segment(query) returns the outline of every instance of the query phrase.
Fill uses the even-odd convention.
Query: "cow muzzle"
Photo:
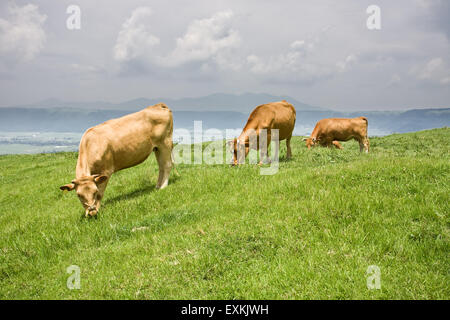
[[[94,210],[86,210],[85,215],[87,218],[96,216],[98,212],[96,209]]]
[[[85,215],[87,217],[92,217],[97,215],[98,211],[95,205],[91,205],[86,208]]]

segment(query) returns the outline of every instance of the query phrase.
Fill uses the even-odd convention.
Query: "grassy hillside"
[[[446,128],[408,134],[401,134],[371,139],[371,154],[359,154],[359,145],[354,142],[344,143],[344,150],[318,149],[307,152],[299,136],[293,140],[294,160],[281,162],[279,172],[272,176],[260,176],[258,166],[244,165],[238,168],[225,165],[178,165],[179,177],[172,173],[169,188],[156,192],[157,166],[153,155],[141,165],[115,174],[111,180],[98,219],[80,219],[83,210],[74,193],[62,194],[58,187],[74,178],[77,153],[66,153],[0,157],[0,298],[27,299],[121,298],[128,299],[317,299],[423,299],[450,299],[449,274],[449,221],[450,129]],[[381,271],[381,290],[367,290],[366,271],[369,265],[377,265]],[[66,284],[70,264],[81,268],[81,290],[68,290]],[[280,154],[285,154],[284,143]]]

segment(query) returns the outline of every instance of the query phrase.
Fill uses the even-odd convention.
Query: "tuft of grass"
[[[98,219],[80,219],[83,209],[75,195],[61,193],[58,187],[74,178],[77,153],[66,153],[0,156],[0,298],[5,299],[449,299],[449,180],[450,169],[449,154],[450,128],[371,138],[371,154],[360,154],[357,142],[343,143],[344,150],[318,148],[308,151],[299,137],[292,138],[293,160],[285,161],[285,146],[282,142],[280,167],[277,175],[261,176],[257,165],[177,165],[180,176],[172,174],[169,186],[163,190],[155,190],[158,171],[153,155],[141,165],[116,173],[109,184]],[[371,265],[379,266],[381,273],[381,290],[368,290],[366,269]],[[72,264],[80,267],[81,290],[69,290],[66,285],[69,275],[66,271]]]

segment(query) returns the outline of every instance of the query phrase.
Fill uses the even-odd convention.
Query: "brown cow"
[[[354,139],[359,142],[360,148],[360,153],[364,149],[367,154],[369,151],[369,140],[367,135],[368,121],[366,117],[358,117],[356,118],[331,118],[318,121],[310,137],[305,139],[308,149],[318,144],[325,147],[329,147],[333,145],[338,149],[342,149],[342,147],[338,141],[347,141],[351,139]]]
[[[159,167],[159,176],[156,188],[161,189],[167,186],[169,176],[172,166],[172,159],[171,154],[173,146],[172,140],[173,126],[173,118],[171,110],[164,104],[160,103],[137,112],[117,119],[113,119],[91,128],[86,131],[81,139],[76,170],[76,178],[71,183],[60,187],[61,190],[76,190],[78,197],[84,208],[86,217],[95,216],[98,212],[103,195],[109,179],[114,172],[137,165],[145,160],[154,150]]]
[[[244,145],[245,147],[245,154],[244,159],[248,155],[250,147],[250,135],[256,133],[257,142],[256,147],[257,150],[261,149],[260,164],[262,164],[264,157],[268,160],[268,147],[271,141],[271,130],[275,129],[279,129],[279,141],[286,139],[287,153],[288,160],[292,156],[290,142],[296,119],[296,112],[294,106],[284,100],[279,102],[274,102],[258,106],[253,110],[248,119],[247,123],[239,137],[231,141],[229,141],[230,147],[233,147],[233,166],[243,162],[243,158],[238,160],[238,148],[242,148],[242,153],[239,152],[240,155],[244,155]],[[267,129],[267,148],[264,147],[260,148],[259,141],[261,129]]]

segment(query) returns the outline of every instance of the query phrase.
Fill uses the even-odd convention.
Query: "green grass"
[[[272,176],[261,176],[257,165],[234,167],[226,165],[178,165],[179,177],[172,173],[169,187],[156,191],[157,168],[154,156],[139,166],[116,173],[109,183],[99,219],[80,219],[83,210],[74,193],[62,194],[58,187],[74,178],[77,153],[0,156],[0,299],[336,299],[450,299],[449,272],[449,183],[450,167],[449,154],[450,128],[444,128],[408,134],[400,134],[371,139],[371,154],[360,154],[357,142],[344,143],[344,150],[317,148],[308,152],[299,136],[293,139],[293,160],[284,161],[285,147],[283,142],[279,172]],[[377,265],[381,271],[381,290],[368,290],[366,283],[368,265]],[[81,290],[68,290],[66,284],[70,264],[81,268]]]

